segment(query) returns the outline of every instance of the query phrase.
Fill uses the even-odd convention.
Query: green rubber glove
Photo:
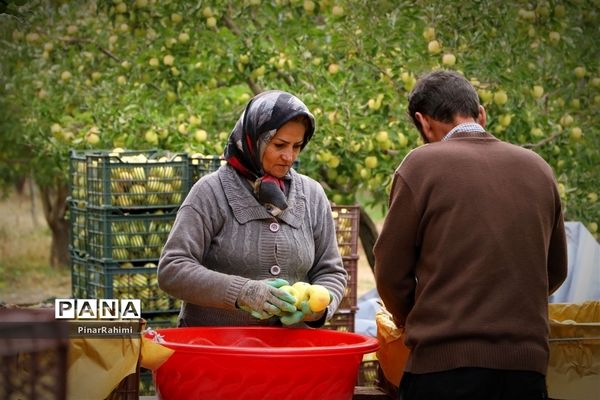
[[[303,316],[302,315],[302,320],[305,321],[316,321],[321,319],[326,311],[327,311],[327,308],[319,312],[314,312],[311,310],[307,301],[303,301],[301,304],[301,308]]]
[[[296,311],[288,313],[286,313],[280,317],[280,322],[281,320],[282,324],[287,326],[296,324],[302,321],[304,316],[304,313],[300,310],[296,310]]]
[[[289,283],[287,280],[279,278],[275,278],[277,279],[272,279],[264,281],[269,285],[275,288],[279,288],[283,286],[289,285]]]
[[[293,296],[286,292],[270,285],[265,281],[250,280],[245,283],[240,292],[237,299],[236,304],[239,308],[249,313],[256,318],[263,319],[269,318],[274,315],[279,316],[286,312],[293,312],[297,309],[294,305],[295,299]]]

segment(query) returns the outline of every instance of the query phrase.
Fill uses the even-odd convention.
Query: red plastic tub
[[[167,400],[204,399],[216,400],[247,399],[304,399],[348,400],[352,398],[359,367],[364,354],[376,351],[378,347],[377,339],[357,334],[319,329],[267,328],[263,327],[200,327],[160,329],[155,331],[162,336],[161,344],[175,350],[172,356],[159,368],[152,373],[159,399]],[[152,338],[155,334],[149,331],[146,336]]]

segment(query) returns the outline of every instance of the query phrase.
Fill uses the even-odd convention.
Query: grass
[[[32,202],[30,193],[26,189],[24,194],[11,193],[8,197],[0,202],[0,303],[24,305],[35,304],[57,297],[69,297],[71,292],[70,271],[66,268],[50,268],[49,260],[51,236],[43,215],[42,209],[38,196],[36,201]]]

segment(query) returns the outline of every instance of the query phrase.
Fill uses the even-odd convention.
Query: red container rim
[[[165,328],[146,332],[144,336],[152,341],[157,333],[163,337],[158,343],[167,347],[181,352],[211,354],[226,354],[240,356],[299,356],[363,354],[374,352],[380,347],[376,338],[355,333],[321,329],[273,327],[183,327],[181,328]],[[254,346],[189,343],[183,343],[172,340],[173,334],[182,334],[177,336],[188,336],[194,334],[201,338],[203,332],[209,332],[212,337],[218,334],[222,336],[234,333],[251,337],[266,338],[284,335],[304,336],[308,339],[312,338],[323,339],[330,343],[336,340],[337,344],[313,345],[309,347],[289,346],[264,346],[264,342],[260,341],[261,345]]]

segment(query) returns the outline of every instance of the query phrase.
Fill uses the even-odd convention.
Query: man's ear
[[[419,112],[415,112],[415,119],[417,119],[421,125],[421,134],[423,138],[426,143],[430,143],[435,141],[435,137],[434,137],[431,125],[427,117]]]
[[[485,128],[487,119],[487,117],[485,109],[481,104],[479,107],[479,114],[477,120],[478,123],[484,128]]]

